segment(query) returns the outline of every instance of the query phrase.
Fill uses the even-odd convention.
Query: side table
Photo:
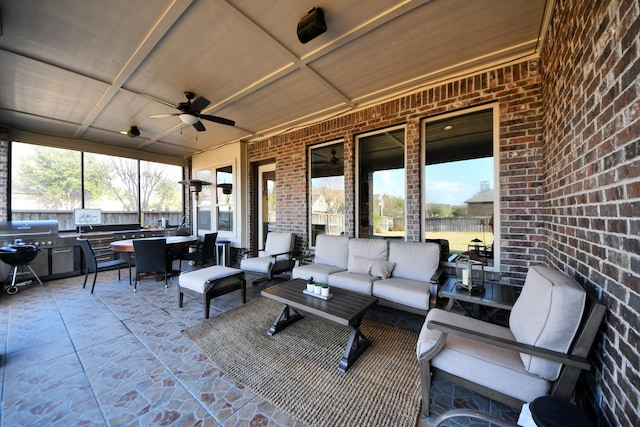
[[[467,315],[485,320],[496,321],[496,314],[501,310],[506,310],[510,311],[519,293],[519,288],[507,285],[501,285],[497,283],[484,282],[485,289],[484,292],[478,292],[470,293],[464,290],[458,290],[456,287],[456,277],[449,277],[440,290],[438,296],[442,298],[448,298],[448,302],[445,309],[448,311],[452,309],[454,304],[461,308]],[[464,303],[472,306],[469,310]]]

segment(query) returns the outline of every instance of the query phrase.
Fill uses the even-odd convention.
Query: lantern
[[[456,289],[465,291],[469,293],[480,292],[484,292],[484,263],[472,260],[469,256],[461,255],[456,258],[455,265],[456,263]]]

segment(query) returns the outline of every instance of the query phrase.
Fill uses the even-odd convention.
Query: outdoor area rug
[[[419,370],[415,349],[417,338],[416,333],[364,319],[360,329],[372,341],[371,345],[345,373],[337,371],[349,334],[348,329],[309,315],[271,337],[267,332],[281,308],[281,304],[260,296],[256,300],[190,327],[184,331],[223,372],[299,421],[314,426],[415,426],[420,408],[421,396]]]

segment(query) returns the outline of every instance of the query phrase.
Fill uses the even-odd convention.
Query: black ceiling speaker
[[[128,131],[128,136],[132,138],[139,136],[140,134],[139,128],[136,126],[131,126],[129,132]]]
[[[298,22],[297,29],[297,35],[300,42],[304,44],[308,42],[326,31],[327,27],[324,18],[324,13],[322,9],[314,7],[308,11],[306,15]]]

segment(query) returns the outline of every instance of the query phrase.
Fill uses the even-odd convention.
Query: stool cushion
[[[241,274],[243,274],[242,270],[223,266],[212,266],[210,267],[204,268],[184,273],[179,276],[179,286],[183,288],[192,290],[198,292],[203,293],[208,283],[225,278]]]

